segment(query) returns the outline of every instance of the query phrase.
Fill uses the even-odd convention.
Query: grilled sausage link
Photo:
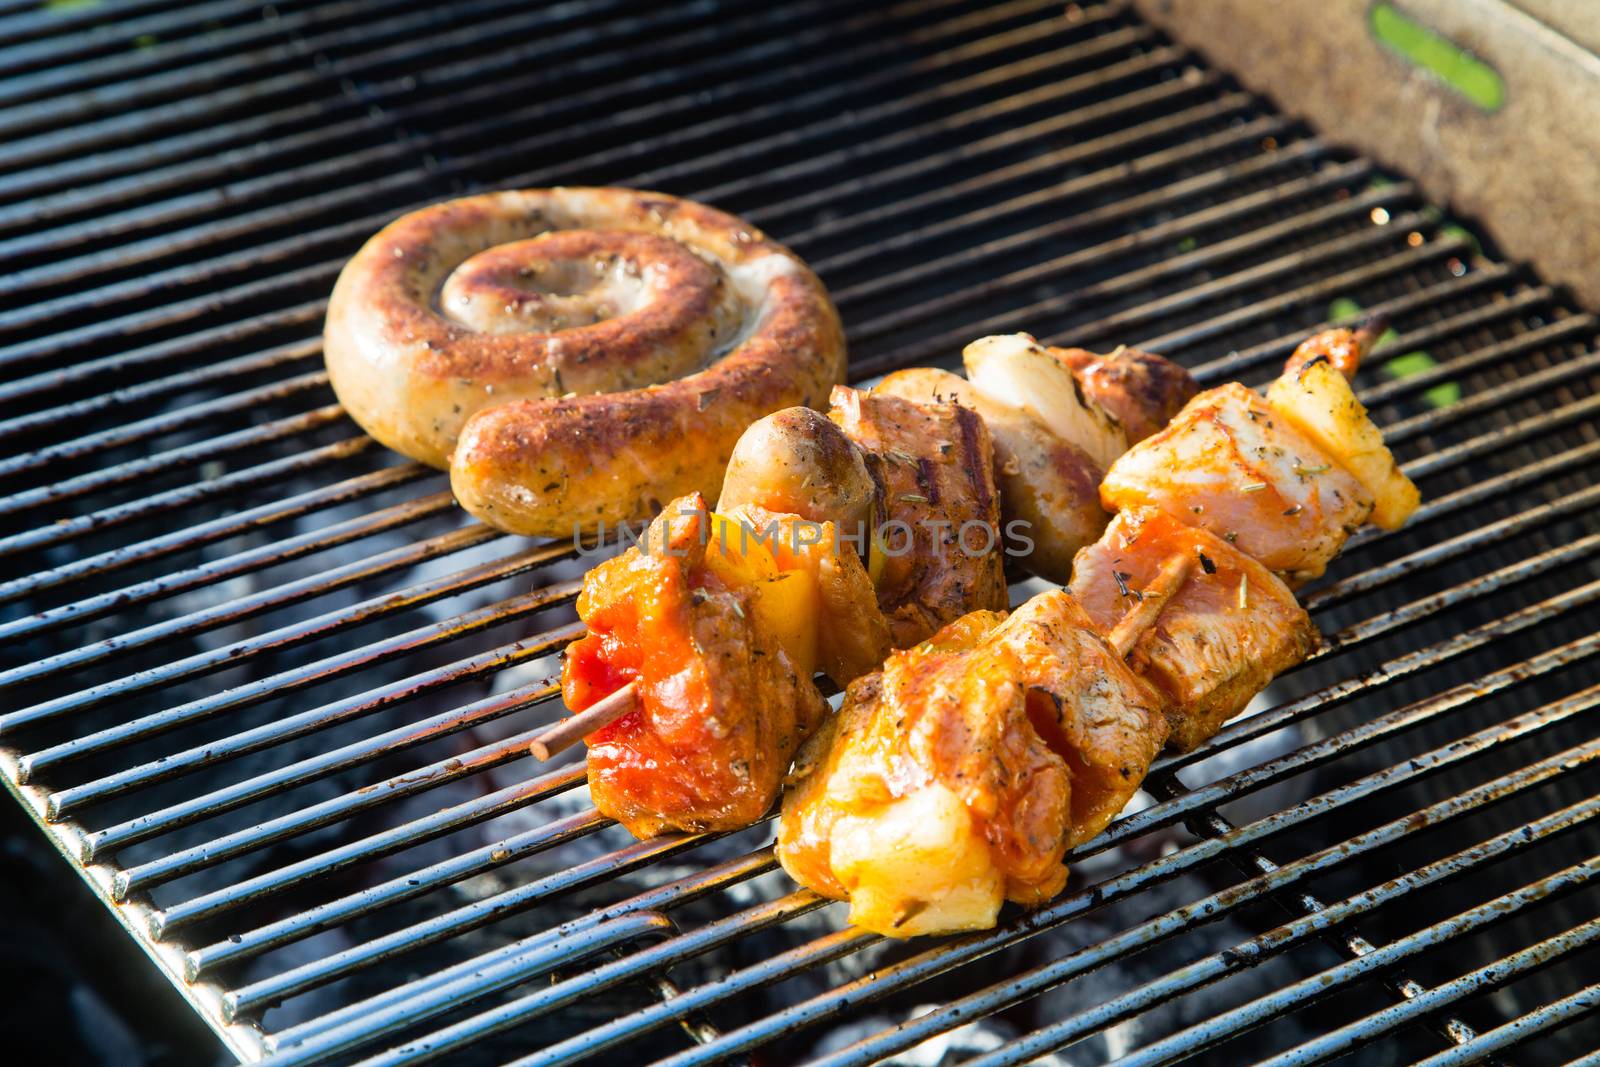
[[[407,456],[450,471],[455,496],[465,509],[489,524],[520,535],[562,536],[653,516],[664,501],[697,490],[715,498],[734,442],[749,423],[781,407],[822,404],[845,371],[845,345],[838,316],[819,280],[798,257],[733,216],[678,198],[617,188],[559,188],[495,193],[449,201],[400,218],[371,239],[342,271],[329,304],[324,349],[332,383],[344,408],[373,437]]]

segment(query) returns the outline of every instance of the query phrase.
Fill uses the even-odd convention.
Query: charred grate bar
[[[836,0],[765,4],[291,2],[110,0],[95,4],[0,3],[0,259],[12,296],[0,310],[0,442],[0,766],[9,789],[165,976],[240,1059],[278,1063],[801,1062],[1314,1063],[1360,1048],[1365,1063],[1576,1062],[1597,1045],[1600,807],[1599,322],[1427,205],[1407,181],[1326,144],[1115,4],[917,0],[866,9]],[[640,185],[707,200],[753,219],[818,267],[847,320],[857,381],[917,362],[949,364],[980,333],[1024,329],[1063,343],[1132,343],[1180,358],[1206,381],[1262,381],[1308,329],[1359,310],[1387,310],[1400,332],[1382,343],[1361,391],[1426,500],[1410,528],[1362,534],[1308,598],[1327,645],[1208,744],[1158,762],[1146,803],[1079,850],[1066,894],[981,935],[895,946],[843,925],[842,909],[788,883],[771,857],[769,829],[636,843],[587,804],[581,765],[531,766],[525,744],[559,713],[552,679],[584,564],[573,545],[525,542],[465,521],[438,475],[374,447],[331,402],[318,337],[326,293],[346,256],[397,212],[467,190],[559,182]]]

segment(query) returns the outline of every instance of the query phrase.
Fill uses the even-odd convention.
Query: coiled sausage
[[[450,471],[454,493],[464,508],[490,525],[519,534],[560,537],[653,516],[664,501],[696,490],[715,498],[733,445],[748,424],[781,407],[822,404],[845,371],[845,344],[838,317],[821,283],[797,256],[731,215],[676,197],[615,188],[556,188],[493,193],[449,201],[402,217],[374,236],[343,269],[326,315],[325,354],[334,390],[350,415],[376,439],[405,455]]]

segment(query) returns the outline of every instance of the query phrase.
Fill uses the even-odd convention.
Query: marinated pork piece
[[[1212,532],[1294,585],[1319,577],[1347,539],[1367,518],[1373,507],[1372,493],[1255,392],[1236,382],[1198,394],[1165,429],[1135,446],[1113,464],[1101,486],[1101,502],[1112,511],[1155,506],[1186,523]]]
[[[1046,351],[1070,369],[1080,383],[1087,398],[1112,415],[1120,423],[1130,446],[1154,434],[1167,424],[1199,390],[1199,385],[1186,369],[1158,355],[1122,346],[1110,354],[1102,356],[1080,348],[1047,347]]]
[[[1153,508],[1135,508],[1118,514],[1099,542],[1079,553],[1070,590],[1099,633],[1110,635],[1120,620],[1149,596],[1168,560],[1188,560],[1187,576],[1132,646],[1127,663],[1160,690],[1174,748],[1187,751],[1210,737],[1283,670],[1303,660],[1317,645],[1317,630],[1288,587],[1263,566],[1220,538]]]
[[[1082,449],[1054,433],[1028,413],[993,402],[956,374],[931,368],[914,368],[893,373],[873,388],[874,393],[898,396],[921,403],[959,403],[976,411],[994,438],[995,478],[1000,490],[1003,529],[1016,530],[1034,544],[1031,551],[1018,557],[1018,562],[1032,573],[1059,584],[1067,580],[1075,553],[1098,537],[1110,518],[1099,502],[1098,487],[1103,471]]]
[[[741,561],[726,561],[704,499],[696,494],[672,502],[650,528],[646,552],[637,546],[591,570],[576,605],[589,633],[568,647],[561,679],[567,708],[580,711],[632,681],[638,686],[634,709],[587,737],[589,789],[597,808],[643,839],[671,830],[708,831],[739,828],[753,823],[769,810],[797,746],[821,721],[828,708],[810,675],[780,639],[771,617],[798,614],[793,608],[763,611],[764,590],[736,575]],[[779,595],[804,605],[809,578],[798,573],[782,579]],[[814,618],[795,621],[815,630]]]
[[[909,651],[893,653],[882,669],[851,684],[842,710],[801,749],[784,804],[776,848],[783,867],[798,881],[826,895],[851,901],[850,922],[893,938],[989,927],[1005,899],[1033,906],[1057,894],[1066,882],[1065,851],[1099,832],[1134,793],[1167,733],[1157,695],[1099,638],[1070,596],[1057,590],[1031,599],[1005,622],[997,612],[974,612]]]
[[[895,647],[909,647],[970,610],[1004,609],[1008,601],[999,542],[1002,533],[992,438],[975,411],[957,404],[927,404],[836,386],[829,416],[863,451],[882,489],[880,523],[875,529],[870,571]]]

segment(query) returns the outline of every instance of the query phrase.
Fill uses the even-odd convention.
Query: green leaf
[[[1482,247],[1476,236],[1469,230],[1458,224],[1450,223],[1440,227],[1439,233],[1443,236],[1455,237],[1464,240],[1470,247],[1474,255],[1482,256]]]
[[[1349,297],[1340,297],[1333,300],[1329,305],[1327,316],[1328,321],[1338,323],[1358,318],[1363,310],[1362,305]]]
[[[1391,378],[1404,379],[1433,369],[1439,364],[1426,351],[1413,351],[1391,358],[1382,364],[1382,371]],[[1462,395],[1460,386],[1453,382],[1445,382],[1427,389],[1422,395],[1425,402],[1436,409],[1459,403]],[[1327,319],[1335,323],[1346,322],[1359,318],[1363,312],[1363,306],[1352,298],[1340,297],[1330,302]],[[1390,328],[1377,340],[1377,345],[1389,344],[1400,336],[1394,329]]]
[[[1413,351],[1395,357],[1385,362],[1382,367],[1385,374],[1396,379],[1402,379],[1424,373],[1438,366],[1437,362],[1425,351]],[[1446,382],[1429,388],[1422,394],[1426,403],[1435,408],[1441,408],[1460,402],[1462,393],[1459,384],[1452,382]]]
[[[53,13],[62,13],[101,6],[104,0],[45,0],[44,9]]]

